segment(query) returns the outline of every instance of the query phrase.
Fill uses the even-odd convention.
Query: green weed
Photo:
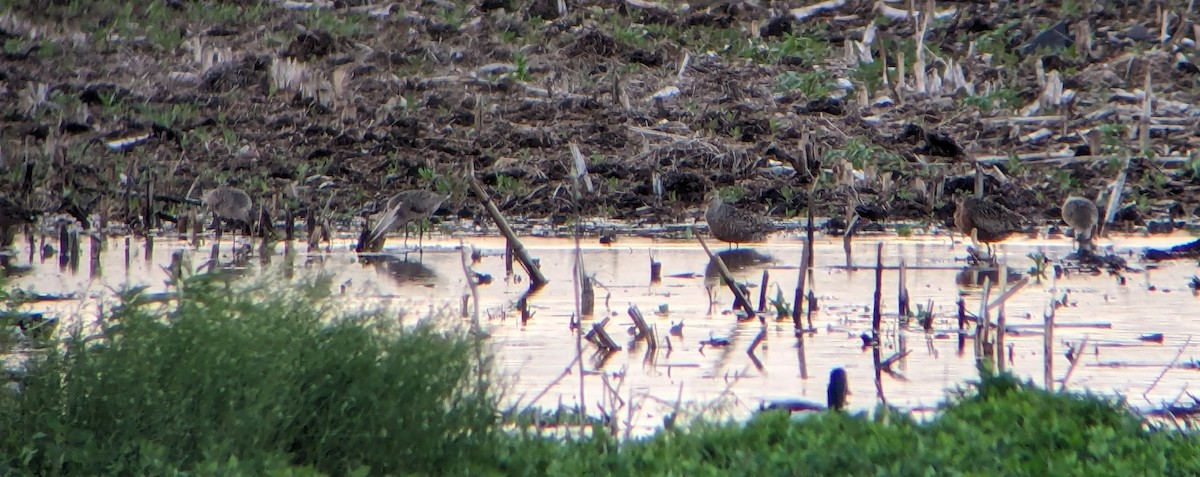
[[[479,361],[472,340],[438,331],[426,323],[400,329],[393,315],[372,311],[347,315],[338,312],[327,298],[330,285],[326,279],[293,288],[230,285],[226,276],[208,274],[185,278],[182,298],[173,309],[153,309],[137,292],[127,293],[124,305],[114,313],[103,337],[87,343],[76,333],[71,346],[29,359],[23,388],[0,387],[0,456],[0,473],[49,475],[156,474],[232,466],[249,474],[290,465],[309,474],[341,475],[359,468],[371,475],[435,473],[476,460],[491,430],[495,411],[487,394],[486,361]]]
[[[775,83],[775,89],[780,92],[799,91],[808,99],[826,98],[836,88],[826,71],[818,69],[805,73],[798,73],[794,71],[786,71],[776,76]]]

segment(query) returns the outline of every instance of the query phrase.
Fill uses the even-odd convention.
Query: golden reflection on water
[[[756,320],[739,323],[731,311],[731,291],[717,284],[706,255],[696,242],[624,237],[610,246],[585,238],[583,258],[596,283],[596,315],[583,322],[586,331],[594,319],[611,318],[606,330],[624,349],[605,357],[584,343],[584,400],[589,409],[612,401],[612,389],[638,408],[632,419],[635,428],[654,428],[677,399],[702,405],[720,397],[730,398],[732,415],[745,415],[767,400],[800,399],[823,404],[830,369],[844,366],[850,379],[850,410],[868,410],[883,402],[908,409],[935,406],[949,390],[976,377],[972,342],[959,352],[956,302],[962,292],[969,312],[979,311],[979,276],[963,276],[964,246],[936,236],[908,238],[857,237],[854,271],[845,270],[841,237],[817,237],[812,282],[820,307],[813,315],[815,333],[804,336],[801,350],[790,319],[776,321],[768,304],[764,340],[752,356],[746,350],[765,326]],[[1176,399],[1195,376],[1193,352],[1185,349],[1177,365],[1153,384],[1191,335],[1200,333],[1194,313],[1197,299],[1186,285],[1197,264],[1186,260],[1161,264],[1143,273],[1127,273],[1125,285],[1110,275],[1077,274],[1030,283],[1006,303],[1010,370],[1041,385],[1043,372],[1042,318],[1053,298],[1067,298],[1055,317],[1053,375],[1060,380],[1068,370],[1067,345],[1089,340],[1067,387],[1125,395],[1134,406],[1151,408]],[[502,238],[466,238],[483,255],[473,269],[495,280],[479,287],[482,323],[497,354],[497,368],[509,385],[507,400],[525,405],[536,395],[541,406],[576,405],[580,399],[575,340],[569,325],[574,308],[572,276],[573,239],[527,238],[524,242],[551,282],[528,298],[529,321],[522,321],[517,302],[529,286],[518,264],[516,276],[505,276]],[[273,253],[255,256],[226,238],[217,250],[215,265],[237,264],[247,275],[263,269],[283,269],[290,275],[320,272],[332,273],[334,292],[353,305],[388,304],[407,320],[430,314],[467,323],[461,311],[468,289],[456,238],[425,240],[426,251],[367,258],[355,257],[350,239],[337,240],[326,253],[308,254],[305,246],[277,244]],[[144,285],[148,292],[165,292],[172,254],[182,250],[194,267],[213,261],[212,241],[197,245],[160,236],[151,247],[137,239],[109,238],[94,257],[86,244],[76,265],[24,249],[15,260],[32,268],[11,283],[30,292],[85,298],[30,304],[27,309],[52,311],[63,319],[60,333],[74,323],[91,323],[101,303],[112,305],[114,290]],[[896,324],[898,273],[890,269],[883,274],[883,358],[908,350],[909,354],[892,365],[897,375],[883,374],[881,399],[873,381],[873,357],[859,336],[870,329],[876,241],[884,240],[884,264],[895,267],[904,258],[911,305],[934,303],[933,333],[926,334],[915,321],[903,331]],[[783,235],[759,245],[732,250],[714,243],[738,278],[750,282],[749,297],[757,306],[763,269],[769,273],[768,297],[784,296],[791,303],[802,249],[796,235]],[[998,247],[1012,269],[1023,272],[1033,263],[1026,255],[1040,250],[1053,259],[1070,253],[1071,240],[1015,240]],[[665,343],[652,355],[644,343],[631,343],[629,306],[636,304]],[[1117,238],[1118,251],[1183,243],[1192,237]],[[662,263],[662,281],[651,282],[651,258]],[[724,338],[731,343],[725,347],[702,346],[700,342]],[[1153,332],[1164,334],[1161,344],[1137,339]],[[1133,267],[1146,267],[1133,257],[1127,257]],[[667,330],[682,323],[679,336]]]

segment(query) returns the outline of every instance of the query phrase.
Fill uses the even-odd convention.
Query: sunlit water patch
[[[609,246],[585,238],[581,250],[587,273],[596,281],[595,315],[582,320],[585,332],[599,319],[610,318],[605,329],[623,349],[607,356],[586,340],[579,345],[570,325],[576,304],[572,279],[574,240],[529,237],[524,244],[539,262],[550,283],[528,296],[529,278],[517,263],[513,275],[506,274],[503,239],[470,237],[464,241],[482,255],[470,269],[493,280],[478,287],[481,325],[489,336],[509,404],[551,406],[585,404],[593,414],[602,407],[639,430],[656,427],[681,399],[691,410],[721,398],[732,416],[745,416],[766,401],[798,399],[823,404],[830,369],[843,366],[849,375],[852,410],[871,409],[881,403],[912,409],[935,407],[947,391],[976,377],[974,344],[968,339],[960,350],[956,301],[962,296],[969,313],[979,312],[981,290],[964,270],[965,247],[947,237],[856,237],[853,270],[847,270],[841,237],[817,237],[811,286],[820,304],[812,319],[814,331],[797,339],[791,319],[777,320],[772,305],[766,305],[765,322],[736,320],[731,292],[716,280],[706,254],[695,241],[623,237]],[[1006,367],[1040,385],[1043,381],[1043,318],[1054,300],[1066,301],[1055,314],[1053,373],[1059,387],[1070,366],[1066,351],[1086,341],[1066,386],[1126,396],[1135,407],[1151,409],[1176,400],[1195,376],[1194,352],[1183,345],[1200,332],[1200,324],[1193,316],[1197,299],[1186,284],[1197,269],[1194,261],[1176,261],[1125,274],[1124,284],[1113,275],[1075,273],[1031,282],[1006,302]],[[75,265],[23,249],[15,260],[31,270],[12,279],[11,286],[44,295],[76,298],[58,301],[34,301],[24,307],[61,318],[60,334],[73,325],[89,326],[120,289],[143,285],[148,293],[169,292],[167,271],[175,252],[183,252],[192,268],[243,261],[238,268],[250,274],[268,269],[296,274],[330,273],[334,294],[349,305],[390,306],[402,321],[433,315],[469,326],[469,289],[458,240],[444,237],[424,241],[424,252],[407,252],[395,238],[388,254],[368,260],[353,254],[350,240],[338,240],[318,253],[306,253],[306,246],[278,244],[266,255],[228,239],[220,243],[214,261],[211,241],[200,245],[159,237],[150,248],[144,241],[109,238],[93,261],[88,245]],[[793,300],[802,252],[801,241],[791,233],[731,254],[725,244],[710,244],[728,258],[737,278],[750,283],[750,298],[757,307],[763,270],[769,272],[768,297]],[[875,278],[875,244],[883,241],[882,320],[881,357],[902,355],[876,385],[873,351],[860,336],[870,331]],[[1033,251],[1058,259],[1070,252],[1070,239],[1014,239],[997,248],[1009,267],[1027,275]],[[902,328],[897,317],[899,274],[894,267],[904,260],[911,307],[933,303],[933,331],[927,334],[914,320]],[[637,306],[661,338],[657,352],[632,339],[629,306]],[[1115,239],[1117,253],[1184,242],[1192,238],[1180,236]],[[662,263],[661,281],[651,281],[651,260]],[[751,355],[747,350],[765,326],[765,339]],[[701,345],[711,339],[728,339],[729,346]],[[527,307],[523,321],[520,302],[525,295]],[[1147,268],[1129,255],[1132,267]],[[682,322],[680,334],[667,331]]]

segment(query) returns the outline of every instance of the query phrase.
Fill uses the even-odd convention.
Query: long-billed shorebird
[[[1021,229],[1026,218],[1002,205],[985,198],[969,197],[960,197],[956,200],[956,208],[954,216],[955,225],[961,233],[971,238],[973,242],[981,242],[987,244],[988,257],[992,257],[991,243],[1002,241]]]
[[[718,193],[712,191],[705,214],[705,218],[710,232],[715,239],[735,244],[763,241],[767,235],[775,230],[773,222],[765,216],[739,208],[725,202]]]
[[[448,197],[448,195],[425,190],[410,190],[398,193],[389,199],[381,216],[376,224],[360,238],[358,251],[379,252],[383,247],[387,233],[412,221],[422,221],[431,217]]]
[[[1062,219],[1072,228],[1079,249],[1091,249],[1092,243],[1099,221],[1099,212],[1097,206],[1092,200],[1083,197],[1073,196],[1065,200],[1061,208]]]

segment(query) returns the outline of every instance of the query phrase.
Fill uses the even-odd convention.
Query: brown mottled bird
[[[448,197],[448,195],[425,190],[411,190],[400,192],[389,199],[383,214],[373,228],[363,234],[356,250],[376,252],[382,250],[387,233],[414,220],[423,220],[429,218],[441,205]]]
[[[736,244],[762,241],[771,232],[775,230],[774,224],[767,218],[759,214],[737,208],[732,205],[725,203],[718,193],[712,193],[705,214],[705,218],[712,236],[719,240]]]
[[[249,225],[250,221],[249,215],[252,203],[248,194],[241,189],[223,186],[206,191],[203,196],[203,202],[211,209],[218,219],[233,220],[239,220],[245,225]]]
[[[1099,213],[1096,204],[1089,199],[1072,195],[1065,200],[1061,208],[1062,218],[1074,231],[1075,239],[1079,244],[1079,248],[1090,247],[1099,219]]]
[[[984,198],[968,197],[964,198],[960,196],[956,201],[956,210],[954,215],[955,225],[963,234],[988,245],[988,255],[991,256],[990,243],[1002,241],[1021,229],[1024,221],[1024,217],[1004,206]]]

